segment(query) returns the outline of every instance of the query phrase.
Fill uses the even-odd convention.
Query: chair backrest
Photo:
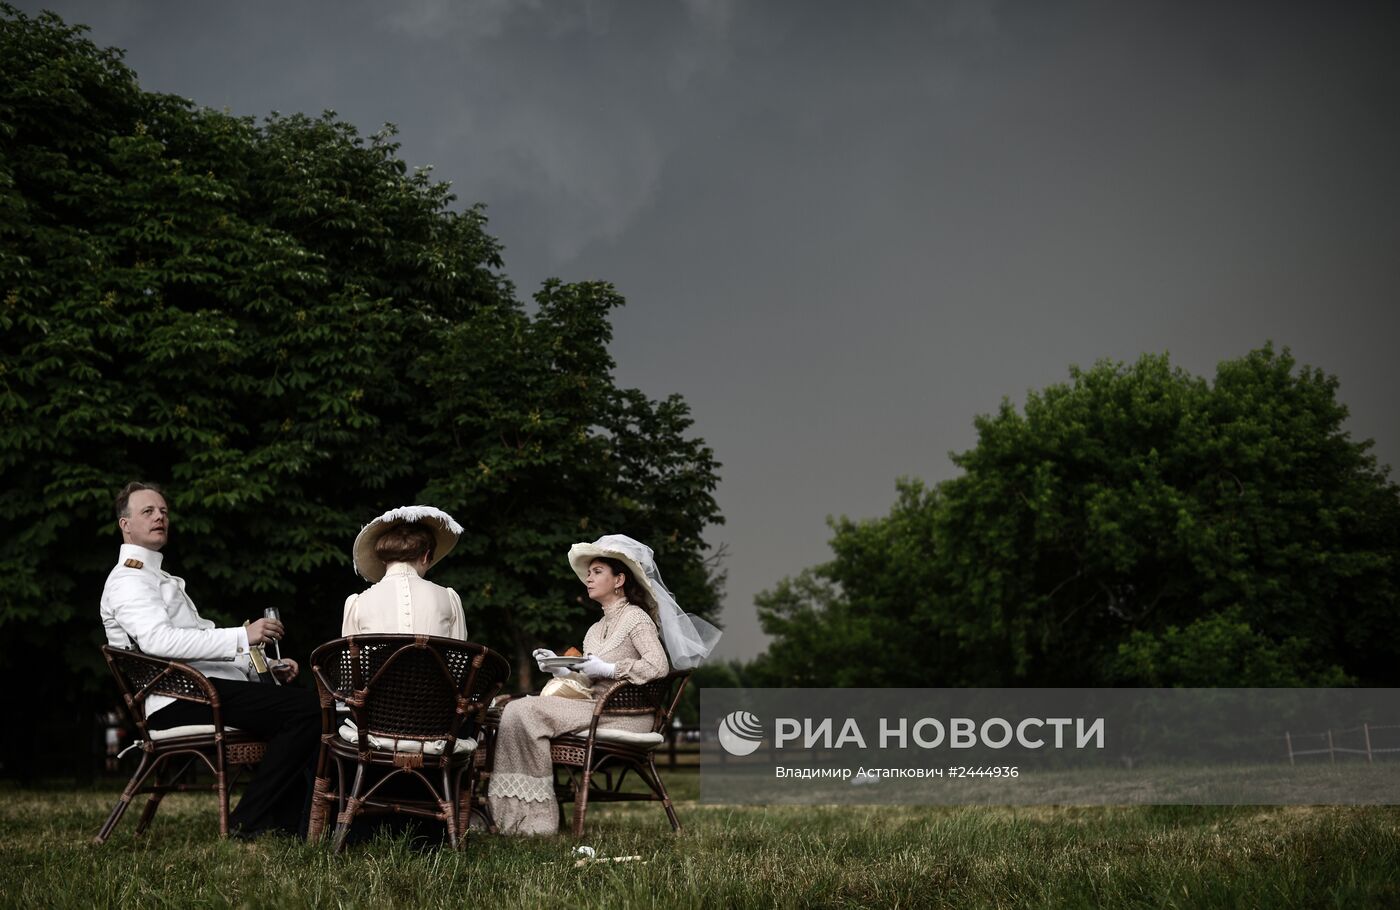
[[[602,715],[654,715],[652,732],[664,732],[691,676],[692,670],[674,670],[667,675],[643,684],[620,684],[609,691],[601,711]]]
[[[500,655],[483,645],[440,637],[404,635],[363,635],[333,640],[316,648],[311,657],[311,668],[325,704],[335,699],[348,705],[363,742],[369,733],[398,739],[456,740],[463,721],[473,716],[481,721],[491,700],[509,678],[510,664]]]
[[[192,667],[179,662],[147,655],[135,650],[120,649],[104,644],[101,651],[122,695],[124,704],[142,739],[149,739],[145,703],[150,695],[161,695],[183,700],[211,705],[216,726],[221,724],[220,709],[217,693],[206,677]]]

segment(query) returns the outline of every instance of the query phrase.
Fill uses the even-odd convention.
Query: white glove
[[[543,659],[556,657],[557,655],[550,649],[539,648],[532,652],[532,656],[536,659],[538,668],[543,672],[548,673],[556,678],[566,676],[571,672],[567,667],[545,668],[542,664]]]
[[[578,671],[592,678],[616,678],[616,665],[602,660],[596,656],[590,654],[578,667]]]

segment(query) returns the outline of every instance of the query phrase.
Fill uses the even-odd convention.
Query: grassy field
[[[642,855],[644,862],[574,866],[571,837],[521,840],[474,834],[467,853],[415,849],[403,839],[380,838],[333,857],[323,847],[277,838],[250,843],[219,841],[211,796],[171,796],[145,838],[131,836],[140,807],[135,805],[106,846],[89,844],[115,797],[115,790],[0,790],[0,905],[7,907],[464,907],[632,908],[637,907],[1270,907],[1400,907],[1400,809],[1319,807],[926,808],[922,807],[715,807],[696,804],[697,775],[678,771],[669,776],[686,832],[674,837],[655,804],[591,809],[585,839],[602,856]]]

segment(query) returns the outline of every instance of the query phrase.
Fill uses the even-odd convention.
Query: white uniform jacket
[[[248,636],[244,627],[216,628],[212,621],[201,618],[185,590],[185,581],[161,570],[162,554],[136,545],[122,544],[116,567],[110,572],[101,597],[101,614],[109,645],[119,648],[137,648],[149,655],[186,662],[207,676],[245,681],[258,679],[250,664]],[[173,702],[170,697],[152,695],[147,701],[147,715]]]
[[[422,634],[466,640],[467,635],[463,609],[458,595],[453,589],[441,586],[420,577],[409,563],[389,563],[383,579],[362,593],[350,595],[345,602],[342,631],[343,636],[366,634]]]

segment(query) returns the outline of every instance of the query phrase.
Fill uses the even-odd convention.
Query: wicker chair
[[[640,685],[618,682],[613,684],[597,699],[592,720],[585,732],[551,738],[551,755],[556,775],[556,796],[560,803],[574,801],[572,829],[574,837],[582,837],[588,802],[631,801],[661,801],[674,831],[681,831],[681,826],[655,764],[655,749],[663,743],[667,726],[691,674],[687,671],[674,671],[665,677]],[[601,728],[598,722],[609,717],[649,715],[653,718],[650,734],[639,734]],[[628,771],[633,771],[649,787],[650,793],[625,792],[622,788]],[[560,769],[567,771],[567,780],[559,780]],[[614,780],[612,772],[615,768],[621,771]]]
[[[307,838],[316,840],[324,831],[333,803],[337,806],[334,850],[342,850],[353,819],[365,813],[399,813],[443,821],[454,848],[466,841],[460,808],[464,773],[469,794],[477,771],[473,758],[476,745],[465,725],[479,726],[492,699],[510,675],[509,662],[483,645],[438,637],[402,635],[364,635],[334,640],[317,648],[310,660],[322,707],[323,733]],[[378,793],[389,780],[417,779],[426,791],[423,800]],[[350,720],[343,724],[336,712],[337,701],[349,707]],[[370,784],[370,769],[383,769],[384,775]]]
[[[229,835],[229,794],[241,769],[264,759],[267,744],[256,736],[223,726],[219,696],[207,678],[188,664],[103,645],[102,650],[136,730],[142,759],[93,843],[103,844],[117,825],[131,800],[141,793],[151,794],[134,832],[139,835],[150,825],[166,792],[215,789],[219,797],[220,837]],[[151,731],[146,715],[146,700],[153,694],[209,705],[214,719],[212,724]],[[213,783],[205,785],[182,783],[183,777],[201,761],[213,774]],[[172,775],[162,774],[176,757],[186,759]]]

